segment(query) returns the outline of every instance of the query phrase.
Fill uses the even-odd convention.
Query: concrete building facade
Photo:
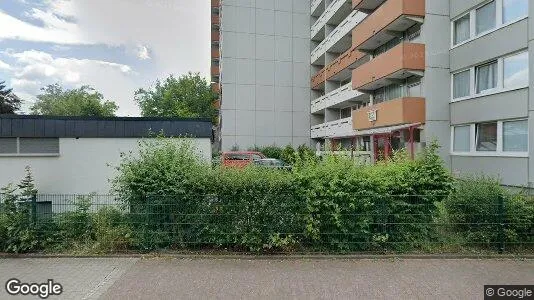
[[[223,1],[212,1],[212,53],[212,68],[212,79],[214,86],[220,93],[220,140],[223,151],[233,148],[245,149],[258,145],[298,145],[310,143],[310,66],[309,61],[310,41],[309,37],[310,21],[308,0],[227,0]]]
[[[484,174],[499,177],[505,185],[531,187],[534,183],[534,150],[529,145],[534,135],[534,124],[528,121],[534,109],[531,98],[534,81],[531,65],[533,52],[534,26],[531,22],[534,6],[529,0],[328,0],[256,1],[223,0],[221,20],[221,107],[223,149],[231,145],[272,144],[271,140],[263,139],[264,133],[259,127],[274,135],[274,142],[286,142],[290,139],[278,139],[280,122],[276,120],[255,117],[254,127],[243,111],[258,110],[258,103],[270,103],[265,100],[258,101],[258,95],[271,95],[276,102],[281,99],[270,91],[263,93],[260,85],[256,84],[254,108],[244,92],[236,94],[234,87],[242,84],[239,80],[250,80],[269,76],[276,67],[256,68],[255,75],[238,59],[240,51],[246,51],[262,63],[264,53],[250,50],[242,44],[253,45],[244,35],[225,34],[225,30],[244,20],[241,27],[257,30],[268,20],[276,20],[270,27],[275,32],[281,21],[262,15],[263,4],[275,11],[281,5],[294,9],[291,29],[298,27],[298,42],[302,38],[295,14],[300,17],[302,5],[308,5],[308,20],[301,21],[310,26],[307,35],[309,41],[309,69],[292,67],[292,79],[309,76],[308,116],[297,126],[299,118],[292,117],[292,128],[308,125],[310,145],[320,151],[348,151],[368,162],[384,159],[396,150],[405,149],[413,156],[435,139],[440,145],[440,155],[455,174]],[[304,102],[305,93],[293,91],[292,104]],[[300,62],[299,46],[293,46],[293,57]],[[277,39],[273,37],[269,49],[274,49],[276,63]],[[255,4],[255,14],[241,7]],[[248,124],[245,134],[238,133],[237,128]],[[298,143],[306,141],[298,132]],[[226,104],[226,85],[230,85]],[[224,129],[227,117],[230,128]]]

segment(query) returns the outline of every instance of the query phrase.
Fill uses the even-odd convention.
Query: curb
[[[448,254],[438,255],[434,254],[424,255],[420,254],[392,255],[359,254],[351,255],[283,255],[270,255],[224,254],[184,254],[162,253],[132,254],[83,255],[57,254],[14,254],[0,253],[0,259],[40,259],[63,258],[104,258],[108,259],[113,258],[129,258],[152,259],[164,258],[177,259],[222,259],[229,260],[233,259],[238,260],[390,260],[394,259],[407,260],[438,259],[472,259],[476,260],[485,259],[510,259],[517,260],[528,259],[526,260],[534,259],[534,255],[491,254],[470,255],[462,254]]]

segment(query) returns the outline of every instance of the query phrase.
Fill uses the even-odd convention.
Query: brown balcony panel
[[[401,125],[406,124],[425,123],[425,99],[417,97],[408,97],[404,98],[400,98],[384,102],[357,110],[353,111],[353,129],[358,130],[363,130],[381,127]],[[376,111],[376,121],[371,121],[369,118],[369,112]]]
[[[211,39],[212,43],[214,41],[220,41],[220,32],[217,30],[212,30],[211,35]]]
[[[221,73],[220,72],[219,66],[212,66],[211,69],[211,75],[213,76],[217,76]]]
[[[325,67],[314,76],[312,78],[312,88],[315,88],[325,81],[330,79],[335,76],[345,71],[349,73],[346,75],[350,75],[350,70],[349,68],[359,60],[363,58],[366,54],[358,51],[354,48],[352,48],[342,54],[335,60]]]
[[[360,50],[373,50],[384,44],[417,23],[421,23],[425,15],[425,0],[388,0],[375,11],[364,19],[360,24],[353,29],[352,36],[353,46]]]
[[[220,16],[218,15],[211,15],[211,24],[214,25],[220,25]]]
[[[352,71],[352,81],[353,89],[366,90],[374,90],[383,86],[388,85],[392,82],[399,79],[404,79],[413,75],[417,75],[421,76],[425,69],[425,45],[416,43],[402,43],[357,68]]]
[[[219,7],[220,5],[220,0],[211,0],[211,7]]]
[[[220,51],[218,47],[212,47],[211,54],[211,58],[214,59],[219,59],[220,57]]]
[[[386,0],[352,0],[352,5],[353,9],[357,9],[363,11],[372,11],[374,10],[382,4]]]
[[[216,83],[212,83],[211,87],[213,91],[213,92],[218,93],[220,93],[220,84]]]

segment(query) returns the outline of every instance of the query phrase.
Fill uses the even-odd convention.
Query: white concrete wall
[[[120,162],[120,153],[132,151],[137,152],[139,139],[133,138],[60,138],[60,155],[55,157],[26,157],[0,156],[0,188],[10,183],[18,184],[23,177],[25,167],[29,165],[32,169],[36,185],[40,194],[86,194],[90,193],[105,194],[110,193],[110,179],[114,178],[116,172],[114,168]],[[211,143],[209,138],[191,139],[192,143],[196,147],[203,158],[207,161],[211,161]]]
[[[241,149],[246,149],[255,145],[262,146],[275,144],[280,146],[310,144],[310,0],[226,0],[222,2],[221,17],[221,77],[222,87],[221,116],[222,120],[221,133],[223,150],[231,149],[235,144]]]

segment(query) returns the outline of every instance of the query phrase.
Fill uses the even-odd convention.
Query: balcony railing
[[[341,39],[349,34],[353,28],[359,24],[367,15],[361,12],[354,11],[342,22],[311,52],[311,62],[312,64],[318,60],[327,51],[333,46]]]
[[[212,43],[214,41],[220,41],[220,32],[217,30],[212,30],[211,33],[211,39]]]
[[[353,46],[360,50],[371,51],[386,43],[417,23],[422,23],[425,15],[425,0],[388,0],[371,14],[357,26],[353,29],[352,36],[352,40]]]
[[[383,3],[387,0],[352,0],[352,8],[355,9],[367,11],[373,11]]]
[[[218,66],[211,66],[211,74],[212,76],[216,76],[220,75],[220,67]]]
[[[401,43],[388,51],[353,70],[352,77],[352,81],[353,89],[368,90],[374,90],[390,83],[391,80],[404,79],[410,76],[417,75],[421,76],[425,69],[425,45],[414,43]]]
[[[352,48],[342,54],[335,60],[325,67],[312,77],[311,84],[312,88],[316,88],[322,83],[327,80],[336,75],[350,66],[360,59],[365,56],[365,54],[356,50],[355,48]]]
[[[212,47],[211,52],[211,58],[214,59],[219,59],[220,57],[220,52],[219,47]]]
[[[421,123],[425,123],[425,99],[418,97],[404,97],[380,103],[357,110],[353,111],[352,115],[354,130],[362,130],[383,127],[407,124]]]
[[[324,27],[326,24],[334,15],[346,2],[346,0],[334,0],[326,9],[325,11],[311,27],[311,36],[314,37],[318,33],[320,29]]]
[[[312,127],[311,130],[311,138],[331,138],[353,136],[355,131],[352,128],[352,117],[348,117],[350,118],[346,118],[320,124]]]
[[[330,107],[341,104],[348,101],[361,97],[366,95],[358,91],[352,89],[351,82],[313,101],[311,105],[311,112],[314,113],[324,109]]]

